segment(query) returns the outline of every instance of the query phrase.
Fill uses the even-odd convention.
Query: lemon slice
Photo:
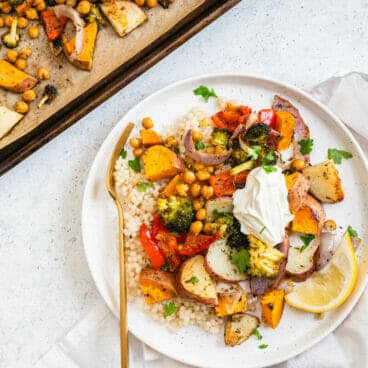
[[[325,268],[320,271],[314,273],[310,278],[303,282],[297,283],[293,291],[285,296],[286,302],[291,306],[308,312],[317,313],[327,312],[335,309],[345,302],[353,290],[357,277],[357,262],[353,247],[351,242],[350,235],[346,233],[331,260]]]

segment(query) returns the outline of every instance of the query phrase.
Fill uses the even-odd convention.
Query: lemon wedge
[[[317,313],[324,313],[335,309],[345,302],[351,293],[355,285],[357,277],[357,261],[351,241],[350,235],[346,233],[331,260],[325,268],[320,271],[314,273],[310,278],[303,282],[297,283],[292,292],[285,296],[286,302],[291,306],[308,312]]]

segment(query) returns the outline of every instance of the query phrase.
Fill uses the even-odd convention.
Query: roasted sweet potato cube
[[[153,130],[151,129],[144,129],[140,131],[140,133],[142,140],[142,144],[145,146],[149,146],[158,145],[163,143],[163,141],[160,135]]]
[[[284,302],[284,297],[285,293],[284,290],[270,290],[264,294],[261,301],[262,315],[262,319],[264,323],[273,329],[277,327],[280,321],[283,312]]]
[[[292,141],[295,123],[295,118],[290,112],[286,111],[275,111],[276,118],[275,129],[281,134],[281,138],[278,143],[277,148],[280,151],[288,149]]]

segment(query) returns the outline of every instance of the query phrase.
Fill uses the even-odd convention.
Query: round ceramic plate
[[[193,90],[200,85],[205,85],[215,89],[218,95],[232,99],[257,109],[271,105],[274,94],[278,94],[288,99],[297,106],[311,130],[311,136],[314,140],[314,147],[311,157],[312,162],[317,163],[326,159],[327,148],[334,147],[346,150],[353,154],[353,159],[345,160],[338,167],[345,190],[345,200],[338,204],[325,206],[328,218],[334,218],[339,226],[340,234],[351,224],[361,234],[367,234],[368,202],[368,170],[362,151],[344,125],[326,108],[303,92],[285,84],[263,78],[244,75],[212,75],[199,77],[176,83],[155,93],[130,110],[113,129],[102,145],[91,168],[85,190],[82,215],[83,236],[87,260],[97,288],[113,313],[119,317],[118,253],[117,248],[117,216],[115,206],[105,188],[105,175],[110,155],[116,141],[128,122],[139,122],[145,116],[151,116],[156,124],[154,128],[164,133],[165,126],[175,123],[179,117],[187,113],[194,107],[201,106],[211,114],[218,110],[213,99],[206,103],[193,94]],[[359,274],[354,292],[346,302],[337,310],[327,314],[323,320],[316,320],[313,315],[290,308],[286,306],[282,320],[277,329],[261,328],[263,336],[262,343],[268,344],[268,349],[258,349],[259,342],[254,337],[237,347],[231,348],[224,345],[222,333],[213,336],[194,326],[184,328],[176,332],[155,321],[133,304],[128,304],[128,322],[129,330],[142,341],[156,350],[179,361],[199,367],[213,368],[218,367],[265,367],[288,359],[311,347],[336,328],[352,310],[367,283],[368,251],[364,249],[365,259],[360,258]],[[137,135],[138,127],[132,135]],[[364,247],[368,246],[364,239]]]

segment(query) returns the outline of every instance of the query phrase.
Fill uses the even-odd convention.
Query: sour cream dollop
[[[264,242],[274,246],[282,242],[285,232],[285,227],[294,217],[290,212],[287,198],[288,194],[284,176],[279,168],[274,172],[270,173],[266,173],[262,167],[257,167],[249,173],[245,187],[236,191],[233,196],[234,208],[233,214],[241,224],[241,231],[246,234],[251,234]]]

